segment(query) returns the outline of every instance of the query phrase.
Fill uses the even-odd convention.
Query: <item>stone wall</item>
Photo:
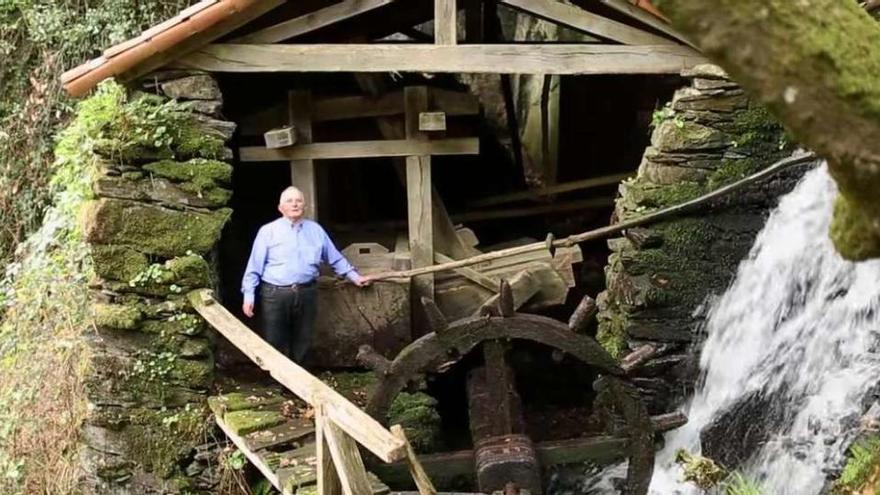
[[[795,170],[767,180],[723,200],[697,214],[629,231],[625,237],[609,240],[611,252],[606,270],[607,290],[599,295],[599,340],[616,358],[645,343],[655,343],[663,352],[638,370],[635,378],[653,414],[667,412],[693,389],[702,309],[707,299],[722,292],[730,282],[741,259],[745,257],[776,198],[790,189],[801,171]],[[663,207],[680,203],[755,172],[788,154],[784,133],[758,104],[753,103],[718,67],[706,65],[681,74],[692,82],[676,92],[670,104],[655,112],[651,145],[645,152],[637,177],[621,184],[614,214],[621,221]]]
[[[84,232],[91,249],[97,279],[91,282],[95,328],[90,341],[92,356],[86,387],[90,412],[84,427],[82,457],[87,491],[102,493],[173,493],[210,489],[217,481],[211,465],[213,426],[206,407],[206,396],[214,381],[213,341],[207,326],[185,301],[185,294],[192,289],[215,286],[214,249],[232,210],[224,207],[231,196],[231,151],[225,145],[236,126],[221,117],[222,98],[217,83],[208,75],[176,74],[166,79],[156,76],[148,89],[155,94],[131,95],[125,111],[108,109],[125,117],[110,122],[117,127],[102,130],[111,137],[95,151],[103,158],[100,173],[92,188],[96,197],[85,213]],[[133,129],[119,129],[129,122]],[[182,103],[166,103],[170,97]]]

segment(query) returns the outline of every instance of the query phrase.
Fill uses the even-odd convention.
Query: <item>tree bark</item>
[[[877,199],[880,188],[880,78],[880,27],[855,1],[825,0],[796,1],[784,0],[654,0],[657,5],[672,21],[674,26],[695,42],[704,53],[726,70],[740,84],[767,105],[798,141],[827,159],[830,170],[841,191],[835,210],[832,237],[838,249],[846,258],[857,259],[880,256],[880,203]]]

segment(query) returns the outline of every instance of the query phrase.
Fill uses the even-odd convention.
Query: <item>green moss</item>
[[[388,419],[389,424],[399,424],[404,428],[407,438],[417,452],[427,452],[437,450],[441,440],[440,435],[441,419],[436,409],[437,402],[433,397],[421,392],[413,393],[401,392],[394,400],[389,408]]]
[[[97,303],[93,305],[93,311],[96,325],[100,328],[105,328],[121,330],[135,330],[144,316],[138,308],[124,305],[108,304]]]
[[[141,408],[132,410],[129,416],[127,426],[122,430],[129,450],[129,457],[140,461],[145,469],[154,473],[163,478],[169,478],[176,474],[181,474],[181,464],[198,444],[203,442],[211,430],[212,425],[207,411],[204,407],[187,406],[178,408],[165,408],[158,410]]]
[[[225,413],[223,420],[232,431],[238,435],[245,435],[257,431],[281,424],[286,420],[278,411],[272,411],[240,410]]]
[[[845,259],[854,260],[863,260],[871,258],[880,257],[880,231],[874,225],[871,218],[862,210],[855,206],[843,195],[839,195],[835,203],[834,214],[831,226],[830,235],[835,246],[839,252]]]
[[[600,324],[597,332],[596,339],[599,343],[614,359],[619,361],[627,352],[627,338],[624,321],[619,314],[612,314],[610,318],[606,318]]]
[[[321,373],[320,378],[323,381],[349,400],[361,407],[365,407],[368,398],[378,381],[376,373],[370,371],[366,372],[328,372]]]
[[[693,483],[703,490],[709,490],[713,488],[728,476],[728,472],[711,459],[697,455],[693,455],[684,449],[680,449],[676,452],[675,461],[683,467],[683,477],[684,481]]]
[[[226,393],[216,399],[224,411],[229,412],[252,409],[259,409],[282,404],[286,399],[282,395],[270,390],[258,391],[238,392]]]
[[[91,252],[96,274],[105,279],[111,280],[126,281],[130,280],[136,276],[136,274],[146,269],[149,264],[146,256],[131,248],[123,246],[107,245],[96,245],[91,245]]]
[[[143,332],[162,335],[170,335],[174,334],[190,336],[198,335],[203,333],[207,327],[203,319],[196,315],[185,313],[178,313],[161,320],[148,319],[143,321],[140,328]]]
[[[185,191],[207,199],[213,204],[225,204],[231,198],[231,191],[220,187],[231,183],[232,167],[224,162],[197,158],[184,162],[165,160],[144,165],[144,169],[158,176],[180,183],[179,187]]]
[[[114,199],[101,199],[94,201],[86,215],[85,228],[87,239],[90,243],[136,246],[138,250],[147,254],[169,257],[179,256],[191,251],[201,255],[207,253],[219,239],[221,231],[231,215],[231,210],[223,209],[210,213],[203,213],[173,210],[131,201]]]
[[[211,159],[218,159],[226,157],[227,153],[223,139],[215,135],[206,132],[198,126],[194,120],[190,120],[186,125],[179,129],[179,134],[174,146],[174,149],[178,155],[186,157],[201,157]]]

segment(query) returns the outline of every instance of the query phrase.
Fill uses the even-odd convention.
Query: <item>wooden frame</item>
[[[470,155],[479,153],[479,140],[475,138],[451,138],[442,140],[426,141],[418,141],[409,139],[397,140],[385,140],[298,144],[289,148],[269,149],[262,147],[240,147],[239,152],[241,162],[258,162],[358,158],[399,157],[423,155]]]
[[[587,34],[597,36],[621,43],[632,45],[677,45],[676,42],[592,13],[573,5],[566,4],[556,0],[499,0],[499,3],[563,26],[568,27]]]
[[[255,73],[278,72],[416,72],[436,73],[451,72],[569,74],[678,74],[683,70],[705,62],[705,58],[689,47],[672,45],[631,46],[621,45],[554,44],[447,45],[341,44],[257,45],[226,44],[211,44],[175,61],[173,67],[219,72]]]

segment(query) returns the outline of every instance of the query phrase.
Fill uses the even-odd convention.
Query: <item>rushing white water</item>
[[[825,469],[839,465],[847,445],[853,436],[853,422],[863,413],[865,395],[880,382],[880,355],[877,350],[880,325],[880,261],[853,263],[842,260],[829,241],[828,231],[836,188],[824,165],[809,172],[791,193],[781,199],[727,291],[710,306],[700,364],[703,380],[690,405],[688,425],[666,435],[667,446],[659,454],[650,493],[660,495],[698,493],[692,486],[679,483],[681,473],[672,460],[678,448],[700,453],[700,431],[741,398],[760,391],[787,414],[772,427],[772,437],[753,453],[743,470],[748,478],[759,481],[766,495],[807,495],[820,493],[826,479]]]

